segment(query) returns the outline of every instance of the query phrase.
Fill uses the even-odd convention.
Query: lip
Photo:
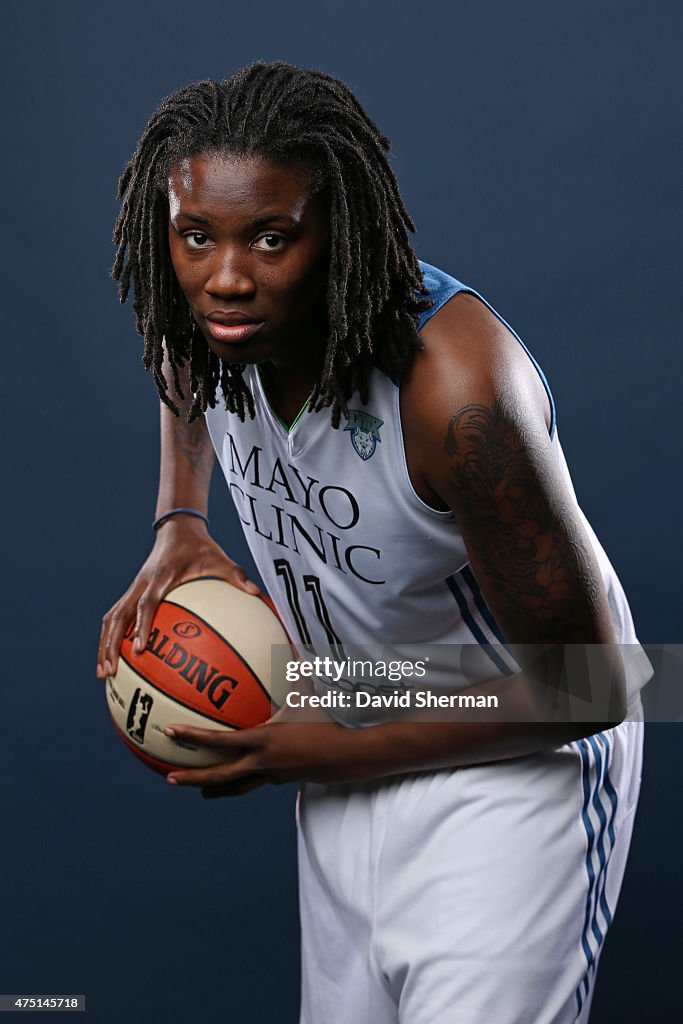
[[[205,314],[205,319],[222,324],[230,325],[252,323],[260,322],[257,317],[252,316],[238,309],[232,309],[228,310],[216,309]]]
[[[220,342],[238,342],[246,340],[258,332],[265,322],[263,321],[244,320],[240,322],[224,323],[214,319],[212,316],[207,316],[206,321],[209,332],[214,339]]]

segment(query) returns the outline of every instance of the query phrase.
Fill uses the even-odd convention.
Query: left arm
[[[575,505],[558,471],[548,432],[548,409],[536,372],[520,345],[478,299],[465,295],[454,298],[434,316],[423,333],[426,348],[417,355],[402,387],[401,401],[406,449],[421,453],[410,463],[416,489],[432,501],[453,509],[481,590],[507,640],[523,653],[526,644],[616,644],[598,564]],[[508,759],[547,750],[617,724],[626,715],[623,673],[605,647],[605,664],[613,694],[608,721],[563,723],[527,722],[401,722],[352,730],[328,720],[317,723],[288,721],[282,714],[262,726],[233,735],[175,726],[176,733],[225,750],[228,761],[211,769],[174,771],[168,781],[205,787],[205,795],[233,795],[265,782],[304,780],[327,782],[359,781],[412,771],[464,766]]]

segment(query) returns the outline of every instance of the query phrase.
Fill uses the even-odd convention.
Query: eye
[[[190,248],[197,249],[204,248],[209,240],[207,235],[201,232],[194,231],[187,233],[183,236]]]
[[[253,244],[253,248],[263,251],[270,252],[277,252],[283,248],[286,240],[282,235],[270,233],[259,237]]]

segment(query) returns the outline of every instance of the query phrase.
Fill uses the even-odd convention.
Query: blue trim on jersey
[[[589,966],[591,965],[593,958],[593,952],[589,945],[588,938],[590,923],[592,895],[595,876],[592,861],[592,855],[595,842],[595,832],[589,817],[588,812],[591,803],[590,780],[590,760],[585,741],[579,742],[579,748],[583,764],[582,778],[583,794],[582,820],[588,839],[588,844],[586,854],[586,868],[589,884],[583,933],[582,938],[582,947]]]
[[[605,938],[598,924],[598,913],[602,912],[606,927],[610,925],[612,916],[605,894],[608,860],[615,843],[614,821],[619,800],[609,776],[609,763],[612,749],[606,735],[599,733],[578,741],[574,744],[581,757],[583,798],[582,821],[587,835],[586,870],[589,884],[586,900],[586,911],[581,939],[581,944],[587,963],[586,971],[576,991],[577,1011],[579,1014],[590,989],[590,976],[595,973],[596,959]],[[589,816],[589,810],[592,805],[601,823],[597,837]],[[607,793],[611,807],[609,821],[600,797],[602,788]],[[591,766],[595,765],[596,777],[594,787],[590,785]],[[593,860],[597,851],[600,868],[596,877]],[[596,950],[591,949],[590,936],[596,940]],[[605,835],[610,841],[609,853],[605,848]],[[598,739],[605,744],[604,757]]]
[[[604,772],[607,764],[603,762],[602,752],[592,736],[588,736],[586,740],[593,750],[596,763],[596,785],[592,797],[591,803],[596,812],[600,824],[596,848],[600,867],[595,878],[595,894],[591,924],[591,931],[595,938],[599,948],[603,941],[604,937],[597,920],[599,905],[597,894],[599,884],[606,862],[604,843],[605,833],[607,825],[607,818],[599,796],[604,780]]]
[[[505,638],[490,610],[482,594],[477,580],[468,564],[460,572],[460,574],[469,587],[472,592],[475,603],[481,615],[500,644],[506,646]]]
[[[453,575],[444,580],[456,600],[463,620],[476,640],[484,649],[487,655],[502,674],[509,676],[513,671],[498,654],[495,646],[490,643],[481,627],[476,621],[470,609],[465,595],[457,583]]]
[[[593,953],[588,942],[588,937],[593,880],[594,876],[591,861],[591,857],[594,833],[587,811],[590,804],[590,763],[587,750],[582,740],[576,744],[582,760],[582,780],[583,796],[582,819],[588,839],[586,855],[586,869],[589,881],[583,930],[581,938],[582,949],[587,962],[587,969],[576,993],[579,1014],[588,991],[588,975],[593,959]]]
[[[442,271],[420,260],[419,265],[423,275],[424,284],[429,293],[428,297],[432,303],[430,308],[420,313],[416,330],[421,330],[432,316],[454,295],[465,288],[461,282]]]
[[[603,787],[610,801],[611,811],[607,827],[607,836],[609,840],[609,852],[613,849],[615,842],[614,824],[617,808],[618,800],[616,792],[609,777],[609,762],[612,751],[607,736],[603,733],[599,733],[589,738],[589,742],[600,740],[605,744],[605,769],[603,783]],[[606,898],[606,886],[609,854],[608,852],[598,880],[599,889],[598,902],[607,929],[612,923],[612,913]]]
[[[478,298],[515,337],[527,354],[535,368],[543,384],[550,404],[551,418],[549,433],[552,439],[556,429],[556,411],[554,399],[547,379],[540,365],[518,334],[481,294],[444,272],[420,260],[419,265],[423,273],[424,282],[429,292],[429,297],[432,301],[432,307],[420,314],[418,321],[418,331],[422,329],[428,321],[448,300],[461,291],[471,294]]]

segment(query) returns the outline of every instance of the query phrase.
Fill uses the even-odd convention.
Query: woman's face
[[[169,246],[175,274],[199,328],[213,352],[222,360],[244,363],[310,361],[313,353],[321,353],[328,337],[324,303],[328,264],[328,211],[322,196],[311,193],[309,176],[303,167],[277,164],[258,156],[234,156],[210,152],[184,159],[169,173]]]

